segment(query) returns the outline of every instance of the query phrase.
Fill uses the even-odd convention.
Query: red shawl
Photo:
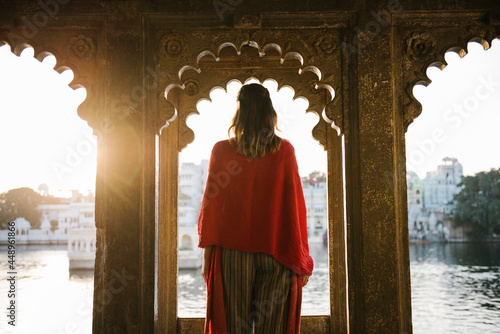
[[[300,278],[301,274],[312,275],[313,261],[309,254],[307,235],[307,216],[301,181],[293,147],[287,140],[282,140],[280,149],[261,158],[249,159],[237,152],[234,140],[224,140],[215,144],[210,159],[208,177],[198,223],[199,247],[211,245],[248,252],[262,252],[270,254],[280,263],[294,271],[287,333],[299,333],[302,284]],[[220,247],[214,247],[207,279],[207,313],[205,333],[226,334],[224,307],[222,297],[222,282],[220,274]]]

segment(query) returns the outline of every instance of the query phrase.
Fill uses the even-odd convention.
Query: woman
[[[303,193],[293,146],[275,134],[277,115],[272,105],[268,90],[259,84],[250,84],[242,87],[238,95],[238,107],[229,131],[234,131],[234,138],[216,143],[212,151],[209,166],[209,172],[198,223],[199,247],[204,248],[202,268],[202,275],[207,285],[207,310],[205,333],[251,333],[254,327],[256,333],[299,333],[302,286],[306,285],[313,269],[313,261],[309,254],[307,235],[307,216]]]

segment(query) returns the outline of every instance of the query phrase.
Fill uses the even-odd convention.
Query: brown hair
[[[275,134],[274,129],[277,128],[277,114],[272,104],[269,92],[266,88],[259,84],[243,85],[238,94],[238,106],[227,134],[234,132],[236,143],[238,147],[238,152],[243,154],[249,158],[260,158],[269,153],[275,152],[279,149],[282,139]]]

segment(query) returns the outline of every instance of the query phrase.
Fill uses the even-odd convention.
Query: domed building
[[[52,227],[50,222],[46,216],[45,216],[43,220],[42,221],[40,229],[41,229],[42,233],[43,234],[48,236],[51,231],[51,227]]]
[[[14,220],[14,221],[16,229],[16,243],[18,240],[20,241],[24,239],[28,239],[27,238],[22,236],[28,236],[31,228],[31,224],[23,217],[19,217]]]

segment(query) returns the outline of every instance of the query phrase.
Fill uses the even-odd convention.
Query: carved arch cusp
[[[178,113],[176,108],[168,99],[168,95],[170,91],[176,88],[180,88],[183,89],[184,87],[176,84],[172,84],[167,86],[163,92],[163,94],[159,94],[158,101],[158,113],[156,126],[157,134],[161,135],[163,130],[167,128],[172,122],[176,120]]]
[[[413,89],[417,84],[428,86],[431,82],[427,75],[427,69],[430,67],[439,67],[442,71],[447,65],[444,55],[448,52],[456,52],[461,59],[468,53],[468,43],[473,42],[479,43],[485,51],[491,46],[493,39],[500,37],[500,25],[484,25],[480,13],[470,15],[479,15],[477,18],[471,18],[469,14],[464,14],[463,18],[454,18],[460,20],[461,24],[452,28],[445,26],[430,32],[423,29],[416,32],[414,27],[408,27],[409,31],[403,32],[403,42],[401,46],[401,50],[403,58],[403,80],[405,92],[403,96],[402,106],[404,131],[407,132],[409,125],[422,113],[422,107],[420,103],[413,94]],[[453,32],[449,32],[451,28]]]

